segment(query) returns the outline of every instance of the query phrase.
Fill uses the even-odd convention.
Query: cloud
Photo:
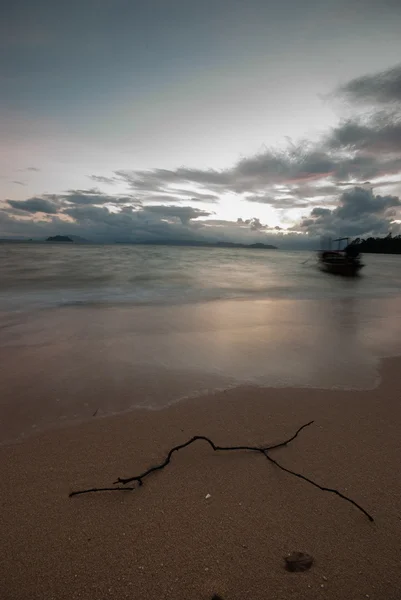
[[[35,172],[40,172],[41,170],[39,168],[31,166],[21,169],[18,169],[18,172],[24,172],[28,171]]]
[[[326,208],[320,207],[316,207],[312,210],[311,215],[313,217],[317,217],[317,218],[321,217],[325,217],[331,214],[332,212],[331,210]]]
[[[172,186],[191,184],[198,187],[197,195],[193,194],[194,198],[207,201],[214,200],[220,195],[229,192],[233,193],[258,192],[273,184],[293,181],[294,182],[327,176],[333,169],[333,162],[328,154],[320,153],[300,147],[297,152],[277,152],[270,150],[253,157],[243,159],[231,168],[223,170],[205,170],[185,168],[181,167],[175,170],[157,169],[145,171],[117,171],[118,176],[134,190],[151,193],[166,192]]]
[[[272,228],[267,225],[265,225],[261,223],[259,218],[254,217],[254,218],[244,220],[240,218],[237,221],[237,223],[242,225],[243,224],[248,225],[252,231],[256,231],[271,230]]]
[[[147,171],[117,172],[120,178],[144,198],[151,199],[151,194],[167,194],[171,186],[190,184],[198,187],[198,194],[210,195],[214,199],[226,193],[248,194],[248,201],[271,204],[273,206],[283,204],[283,194],[274,189],[279,185],[289,186],[296,191],[296,187],[308,188],[310,197],[318,195],[318,185],[331,186],[330,193],[336,193],[336,187],[348,181],[359,181],[370,180],[401,171],[401,127],[399,121],[394,118],[377,118],[369,124],[362,124],[351,121],[342,124],[323,139],[316,143],[302,142],[283,151],[267,150],[254,156],[243,159],[229,169],[218,171],[181,168],[174,170],[156,169]],[[288,199],[293,194],[289,193],[285,195]],[[294,193],[300,199],[300,194]]]
[[[344,192],[341,197],[339,206],[335,210],[336,215],[343,219],[353,219],[365,214],[384,214],[391,208],[400,206],[401,202],[399,198],[395,196],[388,196],[374,195],[372,191],[358,187],[353,188],[355,189]]]
[[[32,213],[37,213],[56,214],[59,208],[56,203],[50,201],[44,198],[40,197],[35,197],[25,200],[21,201],[7,200],[7,203],[13,208],[23,212]]]
[[[71,189],[62,194],[45,194],[22,200],[6,200],[7,204],[14,209],[28,213],[64,214],[68,214],[68,209],[74,206],[92,206],[105,205],[118,206],[120,205],[141,206],[141,201],[133,195],[111,195],[103,193],[98,188],[91,188],[89,189]]]
[[[137,193],[146,194],[168,194],[173,186],[195,186],[198,194],[204,194],[218,197],[226,193],[247,194],[247,201],[269,204],[277,208],[290,205],[293,197],[295,208],[301,204],[296,199],[303,201],[319,195],[319,187],[327,186],[329,195],[335,195],[343,183],[371,180],[401,172],[401,65],[381,73],[354,79],[341,88],[340,93],[352,99],[358,109],[366,99],[378,105],[374,111],[362,116],[355,116],[342,122],[314,143],[304,139],[296,143],[290,142],[285,150],[268,148],[257,154],[240,160],[230,168],[220,170],[180,167],[176,169],[120,170],[115,172],[115,176]],[[287,194],[279,193],[275,188],[279,185],[286,185],[292,188]]]
[[[339,93],[344,95],[354,102],[364,102],[376,104],[384,104],[401,103],[401,64],[385,71],[372,75],[366,75],[352,80],[340,88]]]
[[[110,177],[95,175],[90,175],[89,178],[94,181],[98,183],[113,185],[119,181],[118,177]]]
[[[212,204],[219,201],[219,196],[215,194],[207,194],[194,191],[171,188],[167,188],[164,193],[137,192],[136,195],[142,202],[150,203],[157,202],[193,202],[198,203],[202,202]]]
[[[58,199],[73,204],[93,205],[112,204],[116,205],[121,204],[133,204],[137,205],[141,204],[139,199],[132,195],[111,195],[103,193],[97,188],[92,188],[88,189],[70,189],[65,194],[57,195]]]
[[[157,205],[153,206],[149,206],[145,209],[147,213],[157,214],[161,216],[167,218],[178,218],[183,224],[187,224],[190,220],[199,218],[200,217],[206,217],[211,216],[212,213],[202,210],[194,208],[187,206],[174,206]]]
[[[280,193],[275,196],[270,194],[264,195],[246,195],[245,197],[248,202],[252,202],[264,204],[268,204],[278,209],[296,208],[306,206],[310,204],[308,200],[299,198],[300,192],[297,188],[291,191],[291,195],[282,196]]]
[[[71,205],[59,214],[33,220],[19,218],[10,211],[0,210],[0,236],[19,236],[41,238],[56,234],[67,235],[77,235],[96,242],[147,242],[166,243],[200,241],[214,242],[225,241],[248,243],[262,242],[276,245],[280,242],[275,237],[278,233],[278,229],[269,227],[256,218],[244,220],[232,221],[204,219],[211,216],[210,212],[190,207],[175,206],[123,207],[117,212],[110,212],[105,206],[81,205]],[[292,232],[280,240],[281,246],[303,245],[308,242],[305,236],[300,236]]]
[[[282,248],[296,248],[305,249],[315,244],[314,240],[307,236],[294,231],[282,231],[280,227],[271,227],[263,223],[257,218],[233,221],[206,219],[199,214],[208,212],[186,207],[173,207],[177,209],[188,208],[191,212],[183,213],[173,212],[171,207],[165,207],[155,210],[147,210],[155,207],[123,207],[117,212],[110,212],[105,206],[81,205],[71,205],[56,215],[47,215],[45,219],[37,215],[36,219],[21,219],[10,210],[0,210],[0,237],[20,237],[45,238],[51,235],[76,235],[95,242],[104,243],[124,242],[129,243],[168,243],[197,242],[201,241],[212,242],[226,241],[250,244],[257,242],[276,245]]]
[[[220,190],[230,183],[229,175],[224,171],[193,169],[181,167],[175,170],[161,169],[141,170],[137,171],[119,170],[115,172],[116,176],[129,185],[132,189],[153,192],[159,192],[166,191],[167,186],[175,184],[183,184],[194,183],[206,187],[214,187]]]
[[[188,190],[182,189],[175,189],[175,193],[180,195],[176,199],[183,201],[201,202],[210,203],[214,203],[219,201],[219,196],[215,194],[207,193],[202,193],[195,191]]]
[[[362,156],[366,161],[370,162],[370,166],[380,165],[380,157],[379,153],[396,153],[400,155],[398,157],[397,168],[401,169],[401,114],[393,113],[378,112],[369,119],[351,119],[344,122],[339,126],[333,129],[328,139],[328,147],[332,149],[349,149],[359,151],[369,151],[370,155]],[[389,160],[384,157],[383,161],[387,164],[392,164]]]
[[[218,241],[266,242],[269,236],[278,235],[284,247],[291,243],[298,246],[322,233],[349,235],[379,234],[388,231],[400,209],[398,196],[378,195],[356,184],[368,181],[387,190],[397,184],[390,178],[401,173],[401,113],[399,99],[400,66],[385,72],[352,80],[341,89],[341,94],[350,98],[358,109],[368,100],[374,109],[364,115],[358,114],[342,122],[315,141],[301,140],[296,143],[290,141],[285,149],[267,148],[257,154],[241,159],[228,168],[218,170],[181,167],[175,169],[117,170],[111,176],[91,175],[90,179],[100,185],[124,185],[128,192],[117,194],[106,193],[97,187],[85,189],[70,189],[61,194],[45,194],[24,200],[8,200],[8,210],[2,210],[2,222],[12,231],[30,230],[30,238],[39,232],[75,234],[99,241],[201,240]],[[282,222],[291,225],[303,209],[310,208],[302,220],[285,232],[262,223],[258,218],[225,221],[220,218],[214,219],[210,206],[219,202],[226,194],[247,202],[259,211],[264,208],[256,205],[269,205],[278,213]],[[28,223],[29,214],[36,214],[35,219]]]
[[[374,195],[372,190],[359,187],[346,191],[341,195],[338,206],[332,210],[322,207],[314,207],[308,216],[303,218],[301,222],[292,228],[314,236],[325,235],[336,236],[340,235],[353,237],[357,236],[376,235],[387,233],[391,230],[392,223],[400,210],[401,202],[397,196],[389,196]]]

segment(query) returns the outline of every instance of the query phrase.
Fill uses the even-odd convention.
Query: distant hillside
[[[79,236],[73,235],[64,236],[62,235],[58,235],[54,236],[51,236],[46,239],[47,242],[73,242],[83,244],[87,244],[91,243],[90,241],[86,239]]]
[[[186,240],[158,240],[134,242],[131,240],[123,240],[121,241],[115,241],[116,244],[137,245],[177,246],[182,247],[237,248],[263,250],[276,250],[277,246],[261,243],[246,244],[233,242],[214,242]],[[75,235],[56,235],[43,239],[11,238],[5,239],[0,239],[0,243],[58,243],[94,244],[94,242]],[[109,244],[113,244],[113,242],[105,242]]]
[[[247,244],[236,243],[226,242],[217,242],[219,243],[215,244],[218,247],[226,247],[231,248],[229,247],[238,248],[260,249],[277,249],[277,247],[273,245],[265,244],[261,243]]]
[[[47,242],[62,242],[62,243],[66,242],[73,243],[73,240],[69,237],[67,236],[57,235],[55,236],[51,236],[46,239]]]
[[[260,249],[267,250],[277,249],[277,247],[272,245],[260,243],[246,244],[231,242],[213,242],[199,241],[177,240],[174,241],[164,240],[158,241],[141,242],[123,241],[116,241],[117,244],[142,245],[155,245],[187,247],[200,247],[223,248],[232,248],[255,249]]]
[[[366,239],[357,238],[351,242],[350,246],[357,249],[360,253],[374,253],[397,254],[401,254],[401,235],[393,236],[390,234],[383,238],[375,237],[377,238],[370,237]]]

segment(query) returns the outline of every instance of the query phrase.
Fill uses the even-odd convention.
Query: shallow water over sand
[[[186,304],[181,306],[115,306],[71,307],[3,315],[2,321],[0,351],[1,367],[0,392],[0,439],[4,441],[24,437],[38,430],[76,420],[126,411],[135,407],[160,408],[188,396],[238,385],[369,389],[377,385],[379,358],[401,354],[401,301],[397,296],[377,298],[342,297],[313,300],[236,300]]]

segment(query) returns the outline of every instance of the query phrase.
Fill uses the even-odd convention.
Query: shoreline
[[[226,600],[265,600],[267,596],[276,600],[308,598],[398,600],[401,583],[399,564],[399,532],[401,511],[399,461],[399,435],[401,416],[399,371],[401,358],[384,359],[380,386],[372,390],[355,392],[308,389],[237,388],[154,411],[139,410],[39,434],[23,443],[0,447],[2,509],[5,525],[2,543],[5,558],[0,565],[1,596],[8,600],[49,598],[101,600],[114,597],[184,600],[210,600],[214,593]],[[162,461],[168,449],[197,435],[205,435],[220,445],[260,445],[283,441],[309,420],[316,421],[286,447],[275,451],[274,457],[283,465],[351,497],[375,517],[374,524],[347,502],[276,469],[262,457],[249,452],[215,453],[201,441],[177,453],[165,470],[150,475],[140,489],[127,493],[97,493],[69,499],[68,494],[75,489],[108,485],[118,477],[128,477]],[[307,573],[291,574],[283,569],[283,555],[296,550],[312,553],[316,562]]]
[[[77,427],[83,427],[94,420],[104,420],[124,418],[136,413],[156,413],[166,411],[173,407],[196,401],[201,401],[213,402],[213,398],[232,392],[245,396],[250,393],[263,392],[270,394],[282,389],[290,393],[305,392],[310,391],[317,392],[323,396],[328,392],[339,393],[343,392],[350,393],[354,392],[358,394],[377,390],[382,384],[381,370],[384,362],[388,360],[399,360],[401,365],[401,354],[379,360],[377,369],[375,385],[368,388],[357,388],[338,386],[332,386],[328,388],[322,388],[309,385],[290,387],[284,384],[280,386],[270,386],[235,383],[220,388],[202,389],[174,399],[168,404],[161,406],[133,406],[117,412],[102,413],[100,407],[96,408],[94,413],[58,422],[53,422],[42,429],[38,429],[11,440],[0,441],[0,448],[24,443],[52,432],[66,430]]]
[[[0,356],[0,440],[9,442],[22,437],[28,438],[33,431],[89,418],[98,410],[99,414],[125,414],[136,406],[156,410],[172,404],[186,402],[215,390],[238,388],[283,388],[341,390],[373,389],[378,383],[377,375],[382,357],[401,355],[401,303],[395,299],[351,301],[337,298],[326,301],[229,301],[159,309],[147,307],[99,309],[71,308],[44,312],[20,320],[16,319],[1,331]]]

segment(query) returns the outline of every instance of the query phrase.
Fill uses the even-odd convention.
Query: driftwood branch
[[[173,453],[178,451],[190,445],[196,441],[201,440],[206,441],[211,446],[214,451],[254,451],[264,453],[269,450],[275,449],[286,445],[296,438],[299,433],[305,428],[311,425],[314,422],[312,421],[299,428],[293,436],[287,440],[278,444],[261,447],[249,446],[221,446],[215,445],[213,441],[204,436],[195,436],[188,441],[171,449],[166,458],[161,464],[150,468],[141,474],[139,475],[127,478],[123,478],[119,477],[114,483],[120,483],[124,485],[133,481],[137,481],[141,485],[144,478],[153,472],[165,468],[170,463]]]
[[[209,438],[205,436],[195,436],[186,442],[172,448],[163,462],[158,465],[149,468],[141,474],[126,478],[119,477],[114,483],[115,487],[93,488],[74,491],[69,494],[70,497],[94,492],[113,491],[134,491],[136,487],[128,487],[126,484],[133,482],[137,482],[139,486],[143,486],[143,480],[152,473],[164,469],[170,462],[173,454],[197,441],[201,440],[207,442],[214,451],[249,451],[262,453],[268,460],[280,469],[288,473],[309,483],[322,491],[327,491],[335,494],[352,504],[368,517],[369,521],[374,521],[373,517],[357,503],[337,490],[325,487],[320,485],[309,478],[301,474],[286,468],[279,463],[269,455],[270,451],[286,446],[296,438],[303,429],[311,425],[313,421],[303,425],[288,439],[284,441],[273,445],[263,446],[221,446],[217,445]]]
[[[69,497],[77,496],[77,495],[95,492],[114,491],[132,491],[136,489],[135,487],[121,486],[117,487],[111,487],[97,488],[93,488],[82,490],[74,491],[69,494]]]
[[[352,504],[367,516],[372,523],[374,520],[372,516],[362,507],[356,502],[335,489],[322,486],[315,482],[309,478],[301,474],[291,470],[283,466],[265,452],[266,458],[280,469],[288,473],[309,483],[322,491],[325,491],[333,493]]]

